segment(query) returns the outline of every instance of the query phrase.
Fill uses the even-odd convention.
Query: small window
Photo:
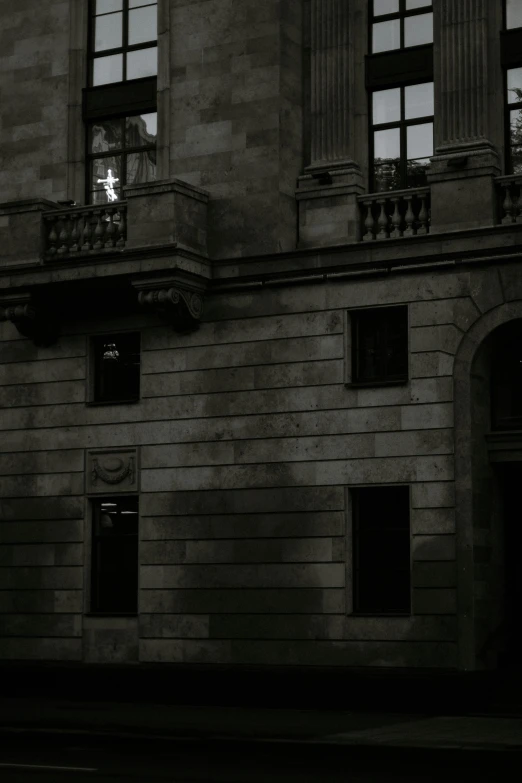
[[[93,518],[91,588],[91,611],[103,613],[137,613],[138,601],[138,497],[114,497],[93,500]]]
[[[434,86],[431,82],[378,90],[371,92],[372,135],[371,142],[373,151],[372,180],[372,191],[379,192],[425,186],[433,150]]]
[[[356,310],[350,312],[352,331],[352,373],[351,382],[370,385],[404,382],[408,380],[408,319],[407,306]]]
[[[112,334],[93,337],[92,342],[93,389],[92,402],[110,403],[138,401],[140,393],[140,335],[136,333],[125,333],[123,334]]]
[[[353,529],[353,609],[355,613],[368,614],[409,614],[411,610],[409,491],[408,486],[356,488],[352,490]]]
[[[371,50],[373,54],[433,43],[433,16],[431,0],[373,0],[372,4],[371,33]]]

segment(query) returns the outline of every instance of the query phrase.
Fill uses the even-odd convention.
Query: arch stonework
[[[455,453],[455,502],[457,565],[457,608],[459,668],[463,670],[474,670],[481,667],[478,658],[475,618],[474,545],[472,450],[472,366],[479,350],[488,336],[498,327],[513,320],[522,319],[522,299],[500,304],[480,316],[463,336],[454,359],[454,431]]]

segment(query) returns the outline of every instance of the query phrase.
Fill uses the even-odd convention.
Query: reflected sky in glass
[[[374,0],[373,6],[373,10],[374,16],[378,16],[387,14],[396,13],[399,11],[399,0]]]
[[[93,86],[95,86],[122,81],[123,77],[123,54],[116,54],[94,59],[93,66]]]
[[[406,0],[406,11],[417,9],[422,7],[431,6],[433,2],[430,0]]]
[[[373,93],[373,124],[379,124],[392,122],[396,122],[400,120],[400,100],[401,102],[400,88],[391,88],[393,89],[380,90]]]
[[[408,47],[426,44],[433,42],[433,13],[427,13],[404,18],[404,46]]]
[[[122,13],[115,13],[104,16],[97,17],[95,21],[95,51],[101,51],[109,49],[114,49],[122,46]]]
[[[379,131],[375,131],[374,136],[374,159],[399,158],[400,156],[400,132],[399,128],[395,128]]]
[[[507,0],[506,7],[506,25],[507,29],[522,27],[522,3],[518,0]]]
[[[147,48],[133,51],[127,54],[127,79],[131,79],[142,78],[156,75],[157,71],[157,46]]]
[[[517,103],[522,101],[522,67],[507,69],[507,103]],[[520,90],[520,94],[517,94],[516,90]]]
[[[157,10],[155,5],[135,9],[129,11],[129,20],[128,41],[129,45],[133,45],[156,40],[157,36]]]
[[[392,50],[400,48],[400,20],[397,19],[373,24],[372,37],[372,51],[375,53]]]
[[[407,158],[411,159],[432,157],[433,153],[433,123],[421,123],[423,124],[407,126]]]
[[[95,9],[95,14],[98,15],[112,12],[117,11],[121,11],[123,7],[123,0],[96,0]]]
[[[427,116],[433,116],[434,112],[434,84],[432,82],[415,85],[410,85],[405,87],[405,119],[411,119]]]

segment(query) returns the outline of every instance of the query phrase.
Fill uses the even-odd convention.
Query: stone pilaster
[[[435,26],[434,60],[435,74],[435,151],[429,178],[432,185],[432,232],[494,224],[496,217],[496,199],[493,177],[500,173],[498,117],[502,110],[498,102],[501,88],[500,60],[498,50],[501,20],[498,5],[487,0],[441,0],[434,4]]]
[[[299,204],[299,243],[301,247],[349,242],[358,239],[359,217],[356,197],[363,191],[361,169],[354,160],[354,113],[353,97],[355,85],[355,51],[351,37],[354,33],[355,4],[340,0],[310,0],[310,163],[304,176],[299,179],[297,197]]]

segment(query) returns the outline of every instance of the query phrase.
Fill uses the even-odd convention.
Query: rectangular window
[[[431,0],[373,0],[371,12],[371,50],[373,54],[429,44],[433,42],[433,16]]]
[[[108,403],[129,402],[138,400],[140,395],[140,335],[136,333],[100,335],[93,338],[91,351],[93,375],[93,390],[92,401]]]
[[[506,70],[506,120],[507,138],[506,151],[507,155],[506,168],[506,172],[512,174],[518,174],[522,173],[522,67],[517,67]]]
[[[355,310],[350,312],[352,339],[352,375],[351,382],[370,385],[403,382],[408,381],[408,311],[406,306]]]
[[[154,181],[156,177],[156,160],[157,114],[153,112],[111,119],[103,119],[90,123],[88,127],[89,193],[89,203],[105,203],[120,200],[122,196],[122,187],[127,184]]]
[[[153,76],[157,75],[157,2],[145,0],[94,0],[91,4],[91,86],[95,87],[112,83]]]
[[[425,186],[433,148],[434,82],[426,83],[405,85],[387,89],[376,90],[371,93],[371,144],[373,152],[372,179],[372,191],[378,192]]]
[[[506,0],[505,11],[505,23],[506,29],[522,28],[522,0]]]
[[[405,486],[381,487],[355,488],[352,492],[353,526],[353,580],[354,612],[364,614],[409,614],[411,610],[411,595],[409,487]]]
[[[115,497],[92,500],[93,518],[91,578],[91,612],[133,614],[137,613],[138,605],[138,524],[139,514],[137,497]]]

